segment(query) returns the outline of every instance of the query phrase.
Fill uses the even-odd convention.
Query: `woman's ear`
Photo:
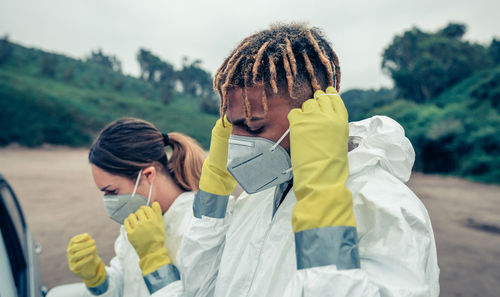
[[[154,166],[151,166],[144,168],[143,171],[144,176],[148,179],[149,183],[153,183],[154,179],[155,180],[157,172],[155,167]]]

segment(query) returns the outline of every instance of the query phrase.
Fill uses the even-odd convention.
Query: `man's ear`
[[[157,172],[155,167],[154,166],[150,166],[145,168],[144,167],[143,172],[144,176],[147,178],[150,183],[152,183],[156,177]]]

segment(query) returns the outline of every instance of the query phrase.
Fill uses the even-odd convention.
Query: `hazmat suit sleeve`
[[[221,256],[224,248],[225,236],[229,226],[229,215],[225,216],[228,201],[227,197],[224,203],[220,203],[213,208],[207,207],[205,203],[201,203],[204,198],[199,192],[195,198],[193,207],[195,215],[190,228],[185,236],[184,236],[180,251],[180,257],[181,279],[184,285],[185,291],[185,296],[213,296],[215,288],[215,282],[217,278]],[[214,210],[218,211],[220,215],[215,215]],[[202,209],[196,209],[202,205]]]
[[[339,270],[336,264],[299,269],[289,285],[286,296],[297,296],[297,291],[302,296],[428,296],[439,296],[437,257],[432,228],[428,214],[421,202],[404,184],[409,178],[414,158],[414,152],[401,127],[391,119],[384,117],[378,117],[350,126],[352,135],[363,137],[361,145],[349,154],[349,161],[351,166],[350,175],[347,185],[352,192],[355,216],[357,224],[360,269]]]
[[[436,249],[431,224],[425,209],[416,196],[404,184],[382,169],[375,167],[367,170],[357,177],[350,181],[350,189],[357,189],[353,197],[359,237],[360,269],[340,270],[334,265],[315,267],[298,270],[288,289],[286,296],[379,296],[390,297],[403,296],[422,297],[427,296],[434,297],[439,296],[439,285],[438,280],[439,270],[437,266]],[[296,294],[303,291],[303,295]]]
[[[206,193],[201,194],[196,194],[193,206],[193,211],[195,215],[188,230],[184,236],[182,242],[178,255],[178,263],[181,276],[181,280],[171,283],[162,289],[155,292],[152,296],[157,297],[192,296],[213,296],[221,258],[224,247],[225,237],[229,224],[230,213],[226,214],[227,205],[229,201],[229,197],[218,197],[226,202],[221,204],[219,200],[213,200],[214,197],[203,197]],[[209,199],[209,201],[219,201],[217,205],[215,206],[202,199]],[[213,205],[209,208],[207,205]]]
[[[348,141],[349,135],[347,111],[336,89],[329,87],[325,92],[317,90],[314,94],[314,98],[305,101],[300,108],[292,109],[288,115],[290,126],[290,154],[294,178],[293,189],[297,200],[292,213],[292,227],[294,234],[297,265],[297,273],[293,280],[292,291],[287,292],[295,296],[323,296],[327,294],[331,296],[378,296],[377,288],[370,284],[365,274],[360,268],[360,260],[357,242],[357,225],[353,210],[352,194],[346,184],[349,175],[348,158]]]

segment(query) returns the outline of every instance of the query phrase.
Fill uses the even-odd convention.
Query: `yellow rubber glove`
[[[333,87],[328,87],[325,93],[317,90],[314,95],[314,99],[310,99],[304,102],[301,109],[293,109],[288,116],[290,124],[291,161],[294,174],[293,187],[297,200],[292,217],[292,225],[294,232],[329,226],[356,226],[353,210],[352,195],[346,186],[346,182],[349,173],[347,152],[348,148],[348,116],[347,111],[339,95]]]
[[[199,188],[205,192],[223,196],[229,196],[236,186],[236,180],[231,176],[227,170],[228,148],[229,137],[230,137],[232,130],[232,125],[225,119],[224,123],[225,127],[222,125],[222,121],[220,118],[216,123],[212,130],[210,149],[209,155],[203,164],[201,178],[200,176]]]
[[[143,276],[147,275],[155,271],[159,268],[170,263],[171,263],[167,250],[164,246],[165,238],[165,231],[161,208],[158,202],[154,202],[152,206],[153,207],[143,206],[133,214],[131,214],[125,219],[124,224],[127,234],[128,239],[136,251],[140,259],[139,264],[143,274]]]
[[[100,286],[106,279],[106,273],[105,266],[98,254],[95,241],[88,233],[84,233],[75,236],[71,239],[68,245],[67,250],[68,265],[71,272],[76,276],[82,279],[86,286],[90,288]]]

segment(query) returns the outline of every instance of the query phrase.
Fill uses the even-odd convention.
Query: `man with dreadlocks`
[[[159,284],[167,286],[157,292],[158,297],[177,295],[190,296],[438,296],[439,290],[436,250],[430,219],[423,204],[404,184],[409,178],[414,159],[414,151],[401,126],[387,117],[377,117],[348,124],[347,111],[338,93],[341,79],[338,57],[319,29],[300,24],[274,26],[245,38],[225,60],[215,75],[214,88],[221,97],[221,117],[213,129],[209,156],[204,164],[198,192],[194,201],[192,225],[183,240],[179,258],[182,273],[179,282],[165,276]],[[228,199],[237,182],[246,191],[236,200]]]

